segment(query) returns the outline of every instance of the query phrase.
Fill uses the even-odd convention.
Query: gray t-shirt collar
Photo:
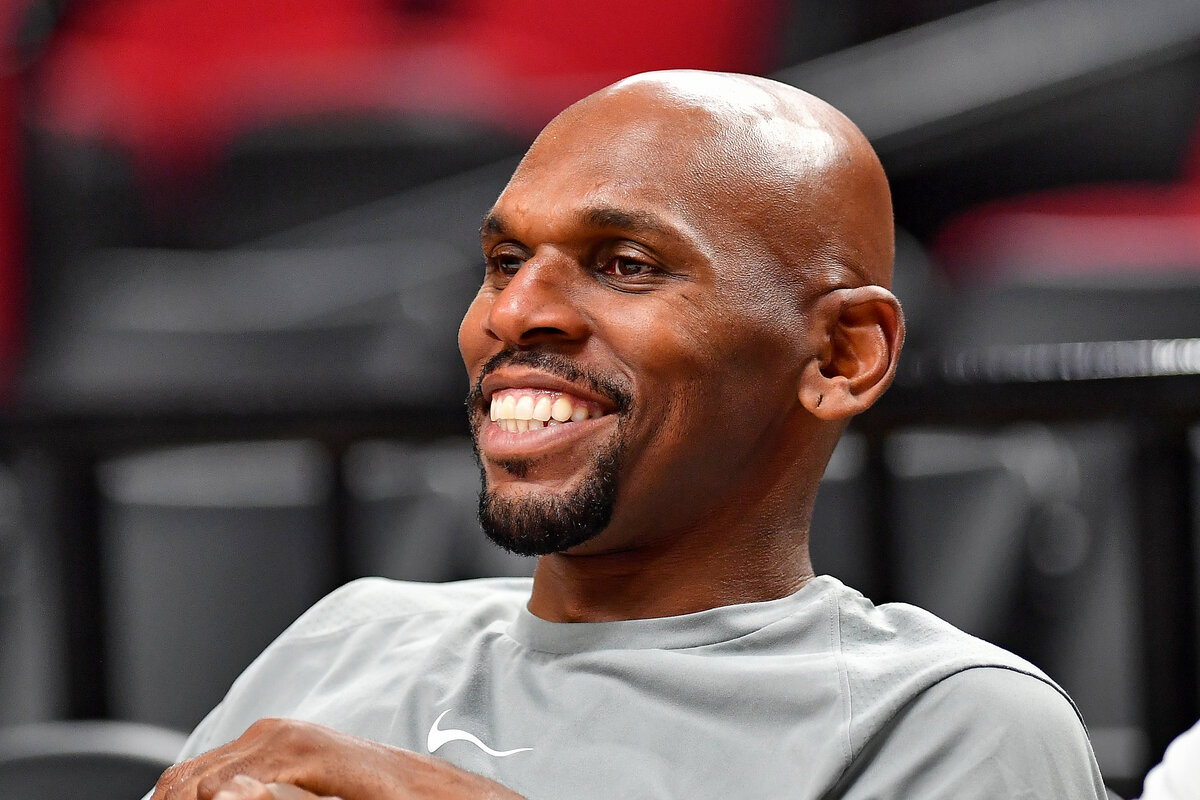
[[[605,622],[551,622],[537,617],[523,605],[507,632],[511,638],[530,649],[557,654],[582,653],[613,649],[684,649],[730,641],[754,632],[796,612],[797,608],[840,582],[829,576],[817,576],[791,595],[773,600],[725,606],[677,616]]]

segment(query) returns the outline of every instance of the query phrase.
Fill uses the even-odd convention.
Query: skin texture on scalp
[[[757,76],[696,71],[670,71],[636,75],[591,95],[565,110],[541,133],[525,160],[542,157],[542,145],[558,140],[560,127],[588,124],[612,105],[621,104],[631,113],[644,141],[662,154],[660,160],[676,159],[693,161],[688,173],[711,198],[716,212],[731,216],[796,279],[799,291],[816,292],[836,284],[890,286],[895,247],[890,190],[875,152],[858,128],[835,107],[797,88]],[[654,180],[654,166],[647,165],[647,179]]]
[[[807,532],[817,483],[847,419],[870,405],[891,379],[902,336],[900,309],[889,291],[893,238],[889,192],[879,161],[859,131],[840,113],[807,93],[761,78],[685,71],[636,75],[564,110],[539,136],[483,224],[483,244],[489,272],[460,329],[460,347],[475,386],[508,354],[544,352],[571,359],[583,370],[629,385],[632,401],[606,435],[521,464],[489,456],[483,403],[471,406],[486,491],[495,509],[558,509],[595,479],[596,455],[620,434],[620,464],[609,522],[585,540],[540,559],[530,609],[553,620],[606,619],[662,615],[783,596],[808,580]],[[631,251],[654,269],[632,281],[622,274]]]

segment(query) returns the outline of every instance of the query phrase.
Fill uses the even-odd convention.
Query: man
[[[482,225],[485,279],[460,328],[460,346],[471,380],[470,417],[483,475],[481,518],[488,536],[513,551],[541,555],[534,578],[424,586],[371,579],[346,586],[307,613],[256,661],[191,737],[185,763],[166,772],[153,798],[565,798],[1097,798],[1105,795],[1082,723],[1068,698],[1036,668],[909,606],[876,606],[830,577],[815,577],[808,558],[808,527],[821,473],[848,420],[874,403],[892,379],[903,336],[902,311],[889,289],[893,242],[889,192],[880,165],[861,133],[833,108],[793,88],[759,78],[691,72],[638,75],[583,100],[552,121],[535,142]]]

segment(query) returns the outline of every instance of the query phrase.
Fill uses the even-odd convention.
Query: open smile
[[[495,391],[490,398],[489,418],[482,421],[478,444],[482,452],[494,459],[531,458],[548,455],[550,451],[568,447],[604,427],[609,420],[615,420],[617,415],[596,401],[588,400],[566,392],[532,387],[512,387]]]
[[[541,458],[555,451],[565,454],[617,420],[619,399],[613,401],[591,388],[543,371],[518,366],[498,369],[481,380],[477,403],[478,444],[481,452],[492,460]],[[575,454],[582,459],[585,450]]]
[[[576,423],[605,416],[605,411],[599,403],[583,399],[564,392],[531,388],[510,388],[493,392],[490,401],[490,420],[507,433],[519,433]]]

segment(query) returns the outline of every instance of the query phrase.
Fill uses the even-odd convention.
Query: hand
[[[454,766],[445,761],[362,739],[316,724],[284,719],[261,719],[235,741],[166,770],[158,782],[150,800],[310,800],[314,797],[328,796],[346,800],[523,800],[502,785]]]
[[[214,795],[213,800],[342,800],[339,798],[318,796],[290,784],[274,783],[264,784],[245,775],[238,775],[228,782]]]

